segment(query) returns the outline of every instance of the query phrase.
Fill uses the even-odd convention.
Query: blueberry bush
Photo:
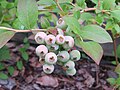
[[[13,1],[0,0],[0,48],[4,49],[3,48],[3,46],[17,33],[27,33],[31,32],[35,36],[34,38],[36,42],[38,45],[38,47],[36,47],[36,54],[39,58],[39,62],[43,63],[43,71],[48,74],[51,74],[54,70],[54,65],[57,64],[63,67],[66,72],[66,74],[72,76],[76,73],[75,64],[76,61],[80,60],[81,56],[80,50],[79,52],[76,47],[81,48],[86,54],[92,58],[97,65],[99,65],[102,57],[103,55],[103,50],[101,46],[101,44],[106,43],[113,43],[114,45],[114,52],[115,58],[117,65],[119,64],[118,60],[118,56],[119,50],[117,50],[116,44],[116,40],[120,35],[120,5],[119,1],[113,0],[90,0],[93,4],[93,6],[88,5],[88,0],[34,0],[11,0]],[[23,51],[20,52],[24,52],[24,49]]]

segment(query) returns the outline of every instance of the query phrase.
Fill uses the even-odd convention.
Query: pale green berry
[[[76,74],[76,69],[74,68],[70,70],[66,70],[66,74],[72,76]]]
[[[62,18],[59,18],[59,19],[56,24],[58,28],[65,29],[67,28],[67,26],[65,22]]]
[[[64,35],[64,33],[62,29],[58,28],[57,29],[58,34]]]
[[[75,63],[74,62],[70,60],[71,61],[66,62],[64,66],[67,70],[73,69],[75,67]]]
[[[50,34],[46,36],[45,39],[46,44],[49,45],[55,44],[56,40],[56,37],[54,35]]]
[[[44,57],[48,52],[48,50],[46,46],[44,45],[40,45],[36,48],[36,52],[37,56],[42,57]]]
[[[43,67],[43,71],[47,74],[51,74],[54,70],[54,65],[52,65],[44,64]]]
[[[38,32],[35,36],[35,41],[39,44],[43,44],[46,36],[47,36],[47,34],[43,32]]]
[[[63,45],[64,50],[65,49],[69,49],[73,47],[74,45],[74,39],[70,36],[65,36],[65,43]]]
[[[58,34],[56,37],[56,43],[62,45],[60,44],[64,44],[65,40],[65,37],[62,35]]]
[[[57,51],[59,49],[59,45],[55,44],[51,44],[53,45],[47,45],[47,46],[50,52],[51,51]]]
[[[80,60],[81,56],[80,52],[77,50],[72,50],[70,53],[71,60],[76,61]]]
[[[45,62],[48,64],[55,64],[57,61],[57,55],[55,53],[51,52],[50,52],[46,54],[45,57]]]
[[[59,61],[63,62],[67,62],[70,58],[70,56],[68,52],[66,51],[61,51],[57,56]]]

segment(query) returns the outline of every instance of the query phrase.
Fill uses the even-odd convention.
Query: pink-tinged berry
[[[67,28],[67,26],[65,22],[62,18],[59,18],[59,19],[56,24],[58,28],[65,29]]]
[[[74,67],[73,69],[67,70],[66,69],[66,74],[70,76],[72,76],[76,74],[76,69]]]
[[[80,52],[77,50],[72,50],[70,53],[71,60],[76,61],[80,60],[81,56]]]
[[[70,36],[65,36],[65,43],[63,44],[63,48],[66,49],[72,48],[74,45],[74,39]]]
[[[38,32],[35,36],[35,41],[39,44],[43,44],[46,36],[47,36],[46,33],[42,32]]]
[[[58,60],[62,62],[67,62],[69,60],[70,56],[68,52],[66,51],[62,51],[56,56],[58,56]]]
[[[51,52],[50,52],[46,54],[45,57],[45,62],[48,64],[55,64],[57,61],[57,57],[55,53]]]
[[[56,40],[56,37],[54,35],[50,34],[46,36],[45,39],[46,44],[49,45],[55,44]]]
[[[46,46],[44,45],[40,45],[36,48],[36,52],[37,56],[42,57],[44,57],[48,52],[48,50]]]
[[[64,44],[65,40],[65,37],[62,35],[58,34],[56,37],[56,43],[62,45],[60,44]]]
[[[70,70],[74,68],[75,67],[75,63],[74,62],[70,60],[71,61],[66,62],[64,66],[67,70]]]
[[[43,71],[47,74],[51,74],[54,70],[54,65],[52,65],[44,64],[43,67]]]

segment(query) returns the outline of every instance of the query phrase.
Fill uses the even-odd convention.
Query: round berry
[[[80,52],[77,50],[73,50],[70,52],[70,56],[73,61],[77,61],[80,60],[81,56]]]
[[[47,74],[51,74],[54,70],[54,65],[52,65],[44,64],[43,67],[43,71]]]
[[[69,60],[70,56],[68,52],[66,51],[62,51],[56,56],[58,56],[58,60],[62,62],[67,62]]]
[[[75,67],[75,63],[74,62],[70,60],[69,62],[68,60],[67,64],[66,62],[64,66],[67,70],[73,69]]]
[[[70,70],[66,70],[66,74],[72,76],[76,74],[76,69],[74,68]]]
[[[62,35],[58,34],[56,37],[56,43],[59,44],[64,44],[65,40],[65,37]]]
[[[50,34],[46,36],[45,39],[46,44],[49,45],[55,44],[56,40],[56,37],[54,35]]]
[[[59,18],[59,19],[56,24],[57,24],[57,27],[62,29],[66,29],[67,27],[66,23],[65,22],[62,18]]]
[[[47,36],[46,33],[42,32],[38,32],[35,36],[35,41],[39,44],[43,44],[46,36]]]
[[[36,48],[36,52],[37,56],[42,57],[44,57],[48,52],[48,50],[46,46],[44,45],[40,45]]]
[[[66,49],[72,48],[74,45],[74,39],[70,36],[65,36],[65,43],[63,44],[63,48]]]
[[[46,54],[45,57],[45,62],[48,64],[55,64],[57,61],[57,57],[55,53],[51,52],[50,52]]]
[[[50,52],[51,51],[57,51],[59,49],[59,45],[55,44],[51,44],[53,45],[47,45],[47,46]]]

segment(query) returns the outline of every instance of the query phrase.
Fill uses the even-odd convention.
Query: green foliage
[[[8,79],[8,78],[7,74],[6,74],[2,72],[0,72],[0,79]]]
[[[35,0],[18,0],[17,13],[18,11],[18,18],[23,25],[28,29],[30,29],[34,27],[36,25],[38,17],[38,9],[37,4]]]
[[[82,42],[78,39],[76,39],[76,42],[75,42],[78,47],[82,48],[84,52],[88,55],[99,65],[101,59],[103,54],[103,49],[102,48],[98,43],[90,41],[88,42]]]
[[[0,42],[0,48],[1,48],[14,36],[15,32],[13,31],[1,30],[0,28],[0,39],[1,37]]]
[[[0,51],[0,61],[8,59],[10,59],[10,56],[9,49],[5,46],[1,48]],[[2,67],[4,65],[0,65]],[[2,63],[1,62],[1,64],[2,64]]]
[[[24,41],[24,46],[23,47],[19,49],[20,54],[21,52],[22,58],[26,61],[28,61],[29,57],[28,52],[27,54],[27,50],[29,47],[30,46],[27,38],[25,38]]]
[[[7,66],[8,72],[11,76],[12,76],[14,72],[14,67],[13,66],[9,66],[8,68]]]
[[[17,67],[20,71],[21,70],[23,69],[23,65],[22,61],[17,61]]]

